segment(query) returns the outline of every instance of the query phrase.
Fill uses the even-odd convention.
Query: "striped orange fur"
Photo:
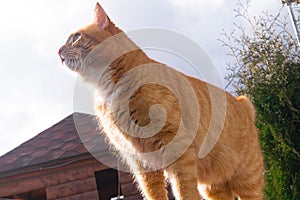
[[[97,112],[99,123],[110,143],[120,154],[132,171],[144,197],[150,200],[167,200],[166,179],[170,181],[176,199],[187,200],[199,200],[203,198],[214,200],[233,200],[236,196],[243,200],[261,200],[263,196],[263,159],[258,140],[258,133],[254,123],[255,111],[250,101],[244,96],[236,98],[223,90],[203,81],[183,74],[150,58],[127,37],[125,33],[115,26],[107,16],[101,6],[97,4],[95,10],[93,22],[70,36],[67,42],[59,51],[60,56],[64,64],[81,75],[84,80],[95,86],[97,91],[95,95],[95,108]],[[203,156],[199,156],[207,134],[214,134],[215,127],[211,127],[211,121],[221,116],[223,107],[225,111],[221,129],[217,142],[209,152]],[[152,119],[165,122],[163,126],[156,134],[144,136],[142,131],[137,135],[131,135],[127,132],[135,131],[136,127],[145,127],[150,124]],[[188,95],[194,95],[196,103],[192,109],[193,113],[187,114],[183,112],[181,99],[174,93],[178,90],[186,102],[193,102]],[[189,119],[199,115],[196,119],[197,128],[194,135],[189,132]],[[128,92],[147,77],[157,82],[149,82],[133,90],[128,99],[125,98]],[[181,139],[176,140],[177,133],[181,130],[181,121],[186,131]],[[134,125],[130,125],[125,131],[121,126],[129,121],[133,121]],[[184,82],[191,88],[191,94],[183,87]],[[123,103],[128,101],[127,110],[121,110]],[[175,140],[172,149],[167,149],[168,144]],[[163,86],[162,81],[171,85],[171,87]],[[176,157],[176,151],[184,150]],[[174,152],[174,159],[169,162]],[[181,83],[178,77],[184,78]],[[151,152],[159,152],[152,156]],[[187,103],[188,108],[193,103]],[[164,110],[161,114],[161,110],[160,105]],[[182,146],[189,144],[186,148]],[[110,43],[105,44],[110,39]],[[154,72],[159,69],[159,73]],[[128,111],[129,115],[124,115]]]

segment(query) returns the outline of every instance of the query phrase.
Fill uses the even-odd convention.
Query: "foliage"
[[[266,182],[265,193],[265,199],[285,199],[293,200],[300,199],[300,89],[300,51],[296,39],[291,32],[287,21],[287,17],[281,18],[282,9],[276,16],[271,15],[267,12],[263,12],[261,16],[255,17],[250,16],[248,10],[249,0],[245,3],[238,2],[236,12],[238,17],[242,18],[247,22],[246,26],[235,24],[237,30],[230,34],[224,33],[225,39],[221,41],[230,51],[230,56],[234,59],[227,64],[230,74],[225,78],[232,82],[233,89],[237,95],[246,94],[251,98],[257,110],[256,122],[259,130],[260,141],[265,160],[265,178]]]

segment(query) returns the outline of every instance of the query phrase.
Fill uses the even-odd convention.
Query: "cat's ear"
[[[97,3],[94,10],[93,23],[97,24],[100,29],[103,29],[107,27],[109,23],[109,19],[106,14],[104,10],[98,2]]]

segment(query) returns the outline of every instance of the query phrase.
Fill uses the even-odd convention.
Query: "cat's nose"
[[[58,54],[60,57],[63,50],[63,47],[61,47],[58,52]]]
[[[58,54],[60,58],[62,61],[63,63],[65,59],[62,53],[64,49],[64,47],[61,47],[58,52]]]

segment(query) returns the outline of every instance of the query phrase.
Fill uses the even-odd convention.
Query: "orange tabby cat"
[[[60,48],[59,54],[63,63],[72,70],[78,72],[83,79],[95,86],[95,106],[100,124],[111,144],[121,154],[133,173],[145,198],[155,200],[167,200],[166,179],[170,180],[175,199],[190,200],[195,200],[204,198],[218,200],[233,200],[236,196],[243,200],[262,200],[263,180],[263,160],[258,141],[257,129],[254,124],[255,111],[248,99],[244,97],[235,98],[228,93],[203,81],[185,75],[165,65],[151,59],[139,48],[119,29],[113,24],[99,4],[96,4],[93,22],[70,36],[65,45]]]

